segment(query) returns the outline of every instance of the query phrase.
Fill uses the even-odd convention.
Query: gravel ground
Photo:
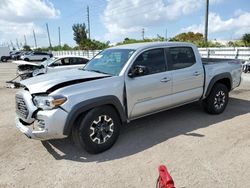
[[[15,105],[14,96],[17,90],[5,88],[5,81],[15,77],[15,65],[10,63],[0,63],[0,106],[1,110],[0,119],[0,187],[79,187],[90,188],[103,187],[107,188],[128,187],[154,187],[158,175],[157,168],[159,164],[166,164],[175,182],[176,187],[207,188],[237,187],[246,188],[250,187],[250,74],[242,74],[243,80],[241,86],[230,93],[230,100],[226,111],[220,115],[209,115],[202,111],[199,104],[192,104],[137,120],[124,127],[116,144],[109,150],[98,155],[91,155],[76,149],[69,139],[47,141],[43,142],[29,139],[18,131],[15,127],[14,119],[15,115]]]

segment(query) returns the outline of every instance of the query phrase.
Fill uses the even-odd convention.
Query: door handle
[[[172,79],[165,77],[160,81],[163,82],[168,82]]]
[[[197,71],[196,72],[195,71],[193,75],[195,76],[199,76],[201,73]]]

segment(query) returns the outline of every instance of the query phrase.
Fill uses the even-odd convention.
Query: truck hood
[[[60,88],[75,84],[76,84],[93,80],[100,79],[107,77],[111,77],[108,75],[94,72],[86,71],[78,69],[71,69],[73,70],[69,70],[52,73],[42,75],[28,79],[21,81],[21,85],[27,88],[31,94],[38,93],[50,93]]]

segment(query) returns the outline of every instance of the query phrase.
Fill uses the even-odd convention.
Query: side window
[[[62,59],[61,60],[61,66],[66,66],[70,64],[70,59],[68,58],[64,58]]]
[[[82,65],[86,64],[88,60],[81,58],[71,58],[70,61],[70,65]]]
[[[149,50],[144,52],[138,56],[133,65],[133,67],[140,65],[141,66],[145,66],[147,71],[145,74],[146,75],[158,73],[166,71],[166,64],[165,60],[164,49],[152,49],[154,50]]]
[[[60,59],[54,62],[53,65],[54,66],[65,66],[69,65],[70,61],[69,62],[69,58],[64,58]]]
[[[78,63],[78,58],[70,58],[70,65],[77,65]]]
[[[186,68],[192,66],[196,62],[194,53],[192,48],[190,47],[169,47],[171,48],[167,48],[167,57],[169,68],[172,70],[174,70]]]

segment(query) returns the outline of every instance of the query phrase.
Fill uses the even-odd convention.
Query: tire
[[[75,144],[79,147],[85,149],[88,153],[96,154],[102,152],[111,148],[118,138],[120,129],[121,123],[120,119],[115,109],[110,106],[101,106],[91,110],[76,122],[77,125],[73,128],[72,133],[72,137]]]
[[[29,59],[27,58],[25,58],[24,61],[29,61]]]
[[[43,58],[42,61],[48,60],[47,59],[47,58]]]
[[[229,93],[228,89],[225,85],[220,83],[216,83],[213,87],[209,95],[203,102],[203,106],[206,112],[210,113],[211,114],[218,114],[222,113],[225,109],[228,103],[228,99],[229,97],[228,93]]]
[[[1,61],[3,62],[7,62],[7,58],[5,57],[1,57]]]

